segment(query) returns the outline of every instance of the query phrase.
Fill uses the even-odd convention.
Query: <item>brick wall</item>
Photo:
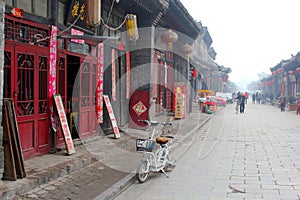
[[[3,134],[2,119],[2,114],[3,96],[3,89],[4,71],[3,67],[4,65],[4,22],[5,4],[3,0],[0,0],[0,144],[1,142],[0,149],[0,178],[2,178],[4,167],[4,158],[2,142]]]

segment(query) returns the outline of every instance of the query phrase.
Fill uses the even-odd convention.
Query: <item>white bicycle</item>
[[[172,146],[171,144],[174,137],[169,135],[165,136],[159,136],[154,141],[154,136],[156,128],[160,123],[164,126],[172,126],[172,124],[168,122],[163,123],[155,121],[139,120],[149,125],[147,126],[153,127],[152,132],[150,137],[146,139],[137,139],[136,143],[137,151],[143,152],[143,157],[141,163],[137,169],[136,176],[137,180],[141,183],[145,182],[148,177],[150,172],[162,172],[168,177],[169,177],[166,171],[170,166],[173,167],[175,166],[175,159],[169,155]],[[154,148],[156,142],[160,145],[155,152],[152,152]]]

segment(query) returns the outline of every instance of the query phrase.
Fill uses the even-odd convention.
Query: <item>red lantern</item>
[[[272,74],[273,76],[276,75],[276,71],[273,71]]]
[[[283,68],[280,68],[275,71],[278,73],[282,73],[284,71]]]
[[[161,40],[165,43],[167,44],[167,48],[168,50],[172,50],[172,46],[174,42],[175,43],[178,39],[178,35],[170,29],[169,30],[161,34]]]
[[[299,74],[300,72],[300,68],[299,66],[296,70]]]
[[[188,57],[191,52],[192,54],[193,48],[188,44],[186,44],[181,47],[181,51],[184,53],[185,57]]]
[[[289,76],[290,75],[294,75],[295,74],[294,71],[290,71],[292,70],[288,71]]]

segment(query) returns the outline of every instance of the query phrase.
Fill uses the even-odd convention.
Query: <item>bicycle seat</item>
[[[168,138],[164,137],[157,137],[156,140],[157,143],[160,144],[165,144],[170,140]]]

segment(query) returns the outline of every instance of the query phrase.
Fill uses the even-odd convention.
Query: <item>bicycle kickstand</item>
[[[162,169],[161,170],[167,177],[168,179],[169,177],[169,175],[164,171],[166,170]]]

